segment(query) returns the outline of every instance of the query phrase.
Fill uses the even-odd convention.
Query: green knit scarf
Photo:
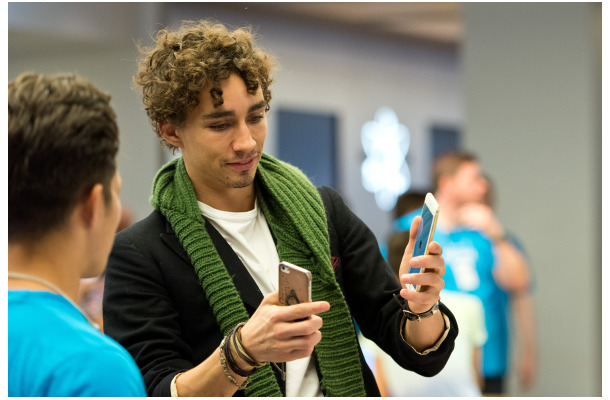
[[[366,396],[361,370],[356,335],[348,307],[337,282],[331,265],[328,229],[323,203],[316,189],[302,172],[294,167],[264,154],[258,166],[255,182],[258,201],[277,242],[277,249],[280,260],[288,261],[311,271],[313,276],[312,289],[312,299],[329,301],[331,309],[321,315],[324,321],[321,331],[322,337],[315,350],[321,376],[321,387],[326,396]],[[187,174],[182,158],[177,158],[164,166],[158,173],[153,184],[152,205],[166,217],[190,259],[222,332],[226,335],[240,322],[248,321],[249,316],[233,282],[226,269],[207,232],[190,179]],[[270,365],[266,364],[252,375],[251,382],[245,390],[247,396],[281,396],[281,392]]]

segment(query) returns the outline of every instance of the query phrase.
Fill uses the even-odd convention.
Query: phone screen
[[[412,257],[428,254],[428,245],[432,240],[438,214],[438,207],[433,214],[429,207],[425,202],[422,210],[421,219],[417,233],[414,247]],[[409,273],[419,273],[421,268],[415,268],[409,267]],[[408,285],[408,288],[412,290],[418,290],[417,285]]]

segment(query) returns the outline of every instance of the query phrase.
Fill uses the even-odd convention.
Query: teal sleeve
[[[146,392],[142,377],[135,363],[126,351],[113,347],[97,351],[93,350],[80,353],[67,359],[63,365],[54,371],[55,379],[52,380],[52,387],[49,392],[61,397],[73,397],[77,396],[94,397],[106,396],[111,397],[146,397]]]

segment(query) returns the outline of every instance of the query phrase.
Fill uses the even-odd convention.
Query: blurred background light
[[[409,168],[406,162],[406,157],[410,142],[409,131],[405,125],[399,123],[396,113],[389,107],[382,107],[375,113],[375,119],[364,124],[361,131],[361,137],[363,149],[367,157],[364,161],[361,168],[362,184],[367,191],[374,193],[376,202],[381,210],[388,211],[394,207],[398,196],[408,190],[411,184],[411,178]]]

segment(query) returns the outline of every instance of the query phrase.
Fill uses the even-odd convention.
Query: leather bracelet
[[[233,356],[232,347],[231,349],[232,336],[235,334],[232,332],[224,338],[222,344],[222,349],[227,363],[230,369],[238,375],[242,377],[247,377],[251,375],[254,371],[245,371],[241,368],[239,366],[235,360]]]
[[[242,390],[246,388],[250,381],[250,377],[247,377],[245,381],[242,384],[238,384],[234,377],[230,374],[227,368],[227,362],[225,358],[225,354],[223,348],[225,344],[226,336],[222,341],[219,349],[220,361],[222,368],[230,383],[238,387],[238,389],[242,389]]]
[[[246,324],[242,322],[235,327],[232,333],[232,337],[233,347],[235,348],[237,355],[241,358],[248,364],[256,369],[264,366],[267,362],[259,362],[254,359],[247,351],[243,346],[241,342],[241,328]]]
[[[413,321],[419,321],[422,319],[427,318],[431,316],[439,309],[440,299],[428,310],[424,312],[420,313],[416,313],[412,312],[408,305],[408,301],[404,300],[404,298],[402,304],[395,293],[394,298],[398,303],[401,307],[404,314],[407,319]]]

